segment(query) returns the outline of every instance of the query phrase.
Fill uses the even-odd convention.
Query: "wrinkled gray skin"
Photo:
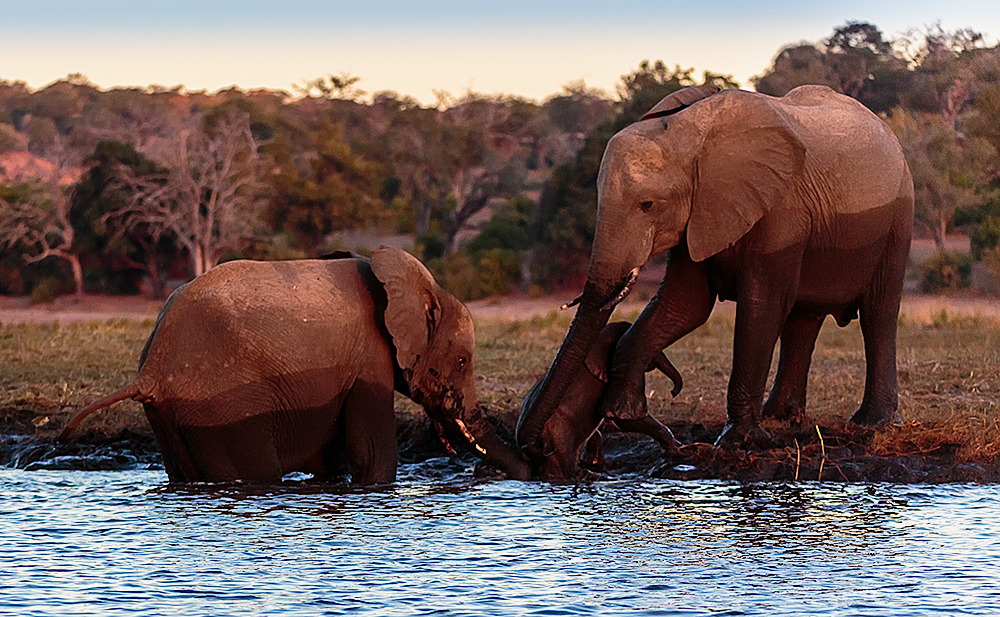
[[[614,307],[626,294],[637,270],[654,254],[670,250],[670,262],[660,290],[618,344],[610,380],[599,403],[599,413],[610,418],[641,418],[646,412],[644,373],[650,358],[706,321],[717,299],[737,301],[732,368],[727,399],[728,423],[719,443],[747,445],[767,444],[770,438],[760,427],[762,412],[777,416],[802,416],[810,356],[824,316],[833,315],[842,326],[860,314],[867,369],[864,397],[851,422],[877,427],[898,418],[895,349],[897,315],[913,223],[913,185],[900,146],[886,124],[859,103],[822,86],[802,86],[779,98],[734,89],[716,94],[710,87],[688,88],[663,99],[645,118],[619,132],[608,143],[598,178],[599,211],[587,280],[573,324],[544,380],[524,404],[517,432],[517,444],[535,460],[543,450],[542,430],[572,382]],[[763,393],[774,347],[780,336],[781,350],[776,382],[762,410]]]
[[[465,443],[482,457],[518,478],[530,473],[520,456],[498,439],[484,420],[474,387],[474,329],[469,311],[454,297],[439,287],[421,263],[402,250],[385,249],[375,252],[370,262],[354,258],[276,262],[235,261],[220,265],[174,292],[168,299],[141,354],[139,373],[131,384],[82,410],[63,431],[64,439],[87,414],[127,397],[141,402],[158,442],[170,481],[228,481],[275,482],[293,470],[325,476],[336,458],[346,451],[355,484],[392,483],[396,474],[397,448],[393,408],[394,389],[412,397],[442,428],[453,444]]]
[[[579,464],[584,451],[596,450],[601,439],[599,430],[604,422],[610,422],[623,431],[645,434],[658,442],[666,452],[675,452],[678,446],[670,430],[660,422],[648,415],[637,419],[606,419],[597,413],[597,404],[608,378],[608,369],[618,341],[631,324],[627,322],[616,322],[607,325],[601,332],[586,359],[584,368],[580,370],[554,412],[542,428],[543,458],[535,465],[539,479],[556,480],[574,479],[581,475]],[[648,370],[658,369],[670,378],[674,385],[671,395],[676,396],[682,387],[682,377],[663,354],[659,354]],[[539,387],[540,381],[532,389]]]

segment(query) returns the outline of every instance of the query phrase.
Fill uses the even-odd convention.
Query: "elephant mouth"
[[[635,267],[620,281],[616,291],[614,297],[602,307],[602,311],[613,309],[628,296],[632,289],[640,271],[640,267]],[[566,310],[578,305],[582,301],[584,294],[580,294],[571,301],[565,304],[561,305],[560,310]]]
[[[458,441],[459,437],[481,456],[485,457],[487,453],[486,449],[456,411],[461,409],[461,405],[453,399],[446,397],[437,405],[426,407],[431,418],[438,427],[439,436],[452,453],[450,440]],[[482,413],[477,408],[473,413]]]
[[[614,308],[628,296],[632,289],[638,277],[640,267],[636,266],[619,282],[619,288],[615,296],[607,303],[603,306],[601,310],[610,310]]]

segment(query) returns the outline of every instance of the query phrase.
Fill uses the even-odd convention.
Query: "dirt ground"
[[[140,320],[155,319],[163,302],[140,296],[115,296],[88,294],[80,302],[73,296],[63,296],[52,302],[31,306],[27,297],[0,296],[0,324],[99,321],[118,319]],[[917,323],[930,323],[941,319],[943,310],[947,318],[966,317],[1000,321],[1000,298],[985,296],[947,296],[916,294],[905,294],[900,311],[903,319]],[[546,316],[573,299],[574,295],[569,292],[536,298],[514,295],[466,303],[476,319],[514,321]],[[644,307],[652,292],[647,289],[638,291],[624,301],[618,310],[623,313],[638,311]],[[725,314],[735,313],[735,302],[718,303],[715,311]]]

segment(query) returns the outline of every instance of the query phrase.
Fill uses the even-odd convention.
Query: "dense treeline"
[[[351,75],[331,75],[296,87],[297,93],[230,89],[211,94],[158,87],[102,90],[75,74],[33,92],[21,82],[0,82],[0,293],[25,294],[40,301],[70,290],[133,294],[146,284],[150,293],[162,298],[170,284],[201,273],[223,260],[239,257],[267,259],[313,257],[341,248],[363,251],[394,241],[416,251],[450,290],[466,300],[521,288],[543,289],[579,282],[585,272],[595,221],[597,168],[608,138],[674,90],[701,82],[737,88],[731,77],[706,72],[698,81],[691,71],[646,61],[622,78],[613,97],[578,82],[540,103],[511,96],[441,95],[435,107],[389,91],[367,96]],[[972,31],[945,32],[935,28],[891,42],[872,24],[848,23],[823,42],[795,44],[780,51],[769,68],[752,81],[758,91],[778,96],[806,82],[824,84],[854,97],[886,118],[905,148],[917,188],[917,233],[934,238],[943,250],[945,236],[961,226],[972,236],[972,257],[1000,271],[1000,50]],[[938,257],[939,286],[959,286],[970,265],[959,257]]]

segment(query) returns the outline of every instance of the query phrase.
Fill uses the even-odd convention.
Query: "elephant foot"
[[[715,442],[715,446],[724,449],[765,450],[776,448],[776,444],[770,434],[758,425],[744,426],[727,423],[722,432]]]
[[[850,419],[850,423],[861,426],[877,428],[891,424],[901,423],[902,419],[896,408],[890,407],[879,409],[873,406],[863,404],[853,415]]]
[[[806,418],[804,405],[801,404],[791,399],[787,399],[778,401],[769,399],[762,408],[762,417],[766,418],[770,418],[793,425],[800,425],[804,423]]]

